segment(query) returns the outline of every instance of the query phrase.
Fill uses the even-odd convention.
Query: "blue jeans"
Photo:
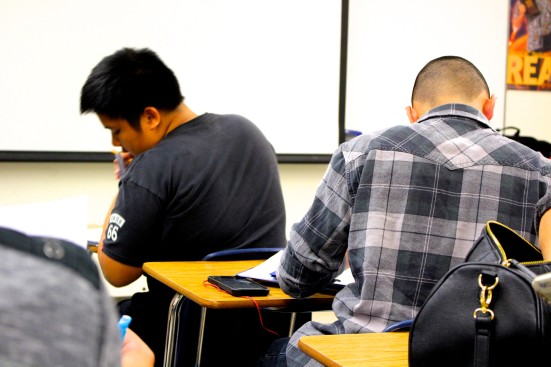
[[[287,367],[286,356],[286,351],[288,343],[290,339],[289,337],[285,337],[274,340],[268,349],[265,355],[259,359],[256,366],[259,367]]]

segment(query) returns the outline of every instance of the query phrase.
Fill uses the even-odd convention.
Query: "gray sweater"
[[[82,367],[89,366],[120,366],[121,360],[120,352],[122,344],[117,326],[117,316],[114,304],[102,284],[97,268],[86,251],[71,243],[55,239],[35,238],[4,228],[0,229],[0,366]]]

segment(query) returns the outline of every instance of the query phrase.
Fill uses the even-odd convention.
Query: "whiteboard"
[[[111,152],[110,134],[103,129],[94,115],[81,116],[79,112],[80,89],[91,69],[103,57],[123,47],[150,47],[173,69],[179,79],[186,102],[195,112],[236,113],[247,117],[259,126],[280,154],[331,154],[339,143],[339,69],[342,3],[349,3],[348,46],[346,73],[345,128],[367,132],[409,122],[403,108],[410,104],[411,87],[418,72],[430,59],[449,54],[464,56],[480,68],[497,100],[492,126],[503,127],[506,91],[505,75],[509,1],[499,0],[467,0],[459,1],[423,0],[398,0],[391,2],[364,0],[163,0],[98,0],[91,2],[64,0],[2,0],[0,7],[0,100],[3,106],[2,133],[0,137],[0,151]]]
[[[485,77],[491,92],[497,96],[496,106],[491,124],[494,128],[502,127],[504,122],[509,1],[499,0],[464,0],[458,1],[436,0],[403,0],[389,1],[351,0],[350,7],[346,105],[346,128],[367,132],[401,124],[409,124],[404,108],[411,104],[411,91],[418,72],[429,61],[439,56],[454,55],[464,57],[476,65]]]
[[[332,0],[106,0],[85,1],[63,0],[3,0],[0,4],[0,100],[3,106],[0,151],[93,152],[110,152],[112,148],[109,132],[103,128],[95,115],[79,115],[80,90],[92,68],[105,56],[123,47],[152,48],[175,73],[179,80],[186,104],[195,112],[232,113],[243,115],[258,125],[274,146],[277,154],[331,154],[338,144],[339,73],[341,2]]]

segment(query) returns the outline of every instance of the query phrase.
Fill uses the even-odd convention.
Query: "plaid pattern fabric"
[[[442,106],[429,112],[417,123],[407,126],[398,126],[376,133],[363,135],[341,145],[334,155],[310,209],[302,221],[293,226],[287,248],[283,255],[278,277],[282,289],[296,297],[305,297],[320,290],[335,277],[347,250],[349,263],[356,282],[337,293],[333,306],[339,321],[330,327],[308,322],[293,338],[287,355],[290,366],[295,358],[297,337],[305,334],[379,332],[392,323],[414,317],[435,283],[452,267],[461,262],[488,220],[497,220],[511,227],[531,242],[536,244],[536,234],[533,224],[536,205],[545,194],[550,182],[551,160],[499,134],[489,126],[485,117],[469,106],[456,104]]]

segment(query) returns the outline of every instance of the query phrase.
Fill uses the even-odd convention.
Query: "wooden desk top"
[[[298,345],[301,350],[319,362],[329,367],[408,367],[408,344],[409,332],[387,332],[385,333],[345,334],[338,335],[304,336],[299,339]]]
[[[87,241],[87,244],[86,248],[89,252],[93,253],[97,253],[98,251],[98,243],[93,241]]]
[[[178,262],[148,262],[143,265],[143,270],[149,275],[173,289],[187,298],[204,307],[211,308],[248,308],[256,306],[249,298],[235,297],[209,286],[203,284],[209,275],[233,275],[258,265],[264,260],[246,260],[244,261],[200,261]],[[333,299],[332,295],[319,294],[303,299],[294,299],[287,295],[278,287],[269,287],[270,291],[267,296],[259,297],[253,297],[260,307],[290,308],[298,310],[329,310]]]

